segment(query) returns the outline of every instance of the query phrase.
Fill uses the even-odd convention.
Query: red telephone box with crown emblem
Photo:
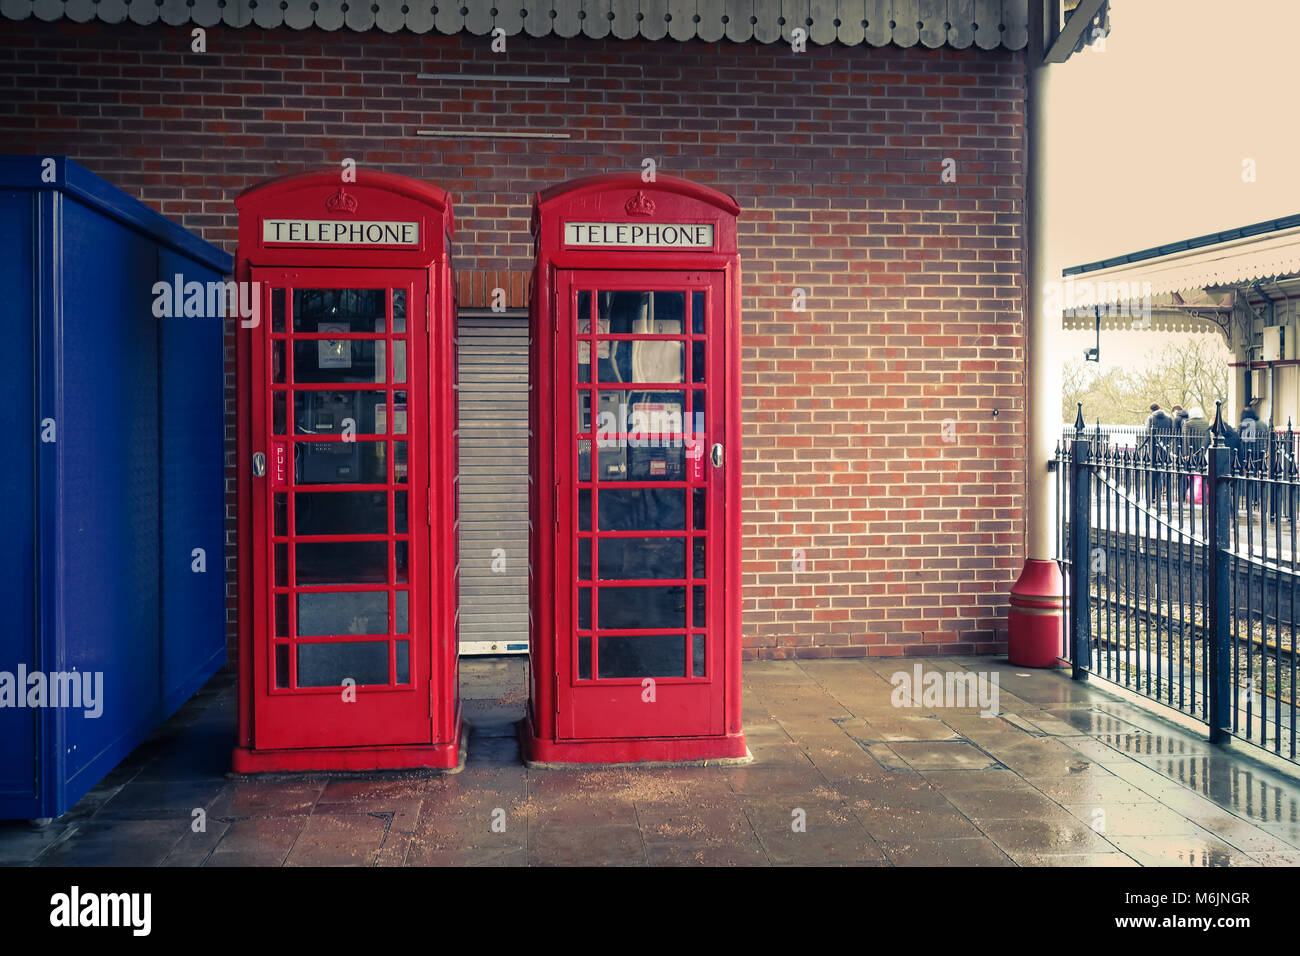
[[[238,197],[239,233],[236,278],[259,309],[237,329],[240,691],[235,771],[336,770],[457,766],[461,756],[461,714],[457,689],[457,421],[454,275],[449,254],[454,214],[445,191],[406,177],[362,170],[345,183],[337,172],[289,176],[253,187]]]
[[[740,703],[740,275],[734,198],[667,175],[647,184],[635,173],[577,179],[536,195],[532,221],[536,256],[532,286],[530,373],[535,395],[530,411],[531,635],[530,701],[523,729],[526,758],[535,764],[746,758]]]

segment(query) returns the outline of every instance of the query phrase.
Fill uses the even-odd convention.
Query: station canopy
[[[1300,214],[1247,226],[1201,236],[1063,270],[1061,303],[1064,329],[1094,329],[1099,318],[1102,329],[1150,329],[1170,331],[1226,331],[1234,306],[1234,293],[1241,287],[1265,282],[1274,283],[1300,275]]]

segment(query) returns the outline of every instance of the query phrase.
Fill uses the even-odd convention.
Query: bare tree
[[[1188,408],[1198,406],[1203,409],[1212,408],[1216,399],[1226,401],[1228,384],[1228,368],[1220,346],[1218,350],[1207,336],[1169,344],[1154,356],[1149,366],[1133,375],[1133,385],[1141,395],[1149,396],[1146,402],[1157,401],[1167,408],[1175,404]]]
[[[1157,402],[1167,409],[1177,404],[1189,409],[1198,406],[1204,410],[1212,409],[1216,399],[1226,400],[1228,381],[1228,353],[1212,335],[1178,337],[1158,352],[1148,353],[1144,366],[1134,369],[1112,366],[1103,371],[1077,359],[1068,360],[1063,369],[1062,409],[1064,422],[1073,423],[1078,402],[1082,402],[1085,420],[1114,424],[1142,424],[1149,413],[1149,404]]]

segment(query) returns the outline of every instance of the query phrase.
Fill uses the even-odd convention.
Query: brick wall
[[[234,253],[234,195],[265,177],[337,164],[343,159],[427,179],[453,193],[458,223],[457,266],[464,271],[530,269],[529,205],[534,190],[580,175],[638,168],[650,156],[664,172],[722,188],[739,200],[744,289],[745,550],[743,570],[746,656],[770,658],[981,652],[1005,647],[1005,597],[1023,558],[1022,117],[1023,61],[1013,53],[829,46],[794,55],[786,46],[510,38],[507,56],[491,54],[485,37],[209,29],[206,54],[190,53],[190,28],[57,24],[7,22],[0,43],[0,125],[10,150],[67,155]],[[417,73],[493,70],[570,78],[564,85],[419,82]],[[415,137],[416,128],[467,127],[571,133],[569,140],[462,140]],[[795,288],[804,289],[805,312],[792,309]],[[943,182],[947,157],[956,182]]]

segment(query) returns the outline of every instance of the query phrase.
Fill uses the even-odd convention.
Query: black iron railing
[[[1185,435],[1154,433],[1143,429],[1085,428],[1080,418],[1059,444],[1051,465],[1056,469],[1057,553],[1066,582],[1068,609],[1061,656],[1073,663],[1075,677],[1100,677],[1206,722],[1214,742],[1236,735],[1296,761],[1296,591],[1300,581],[1300,533],[1295,518],[1300,501],[1297,437],[1291,430],[1235,437],[1217,418],[1213,429]]]

